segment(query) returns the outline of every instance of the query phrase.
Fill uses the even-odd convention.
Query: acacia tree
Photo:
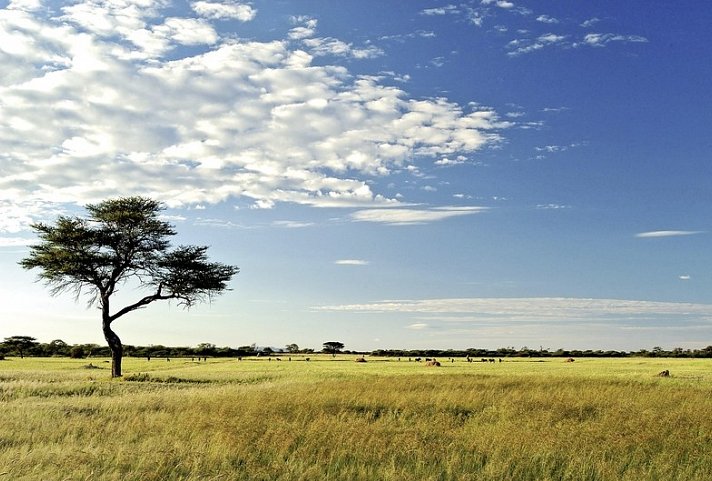
[[[227,290],[227,282],[240,271],[237,267],[208,261],[205,246],[181,246],[171,250],[168,237],[176,234],[172,226],[159,217],[164,208],[160,202],[144,197],[126,197],[86,205],[88,214],[85,218],[60,216],[54,224],[37,223],[32,225],[41,242],[31,247],[30,254],[19,263],[25,269],[40,269],[39,277],[51,290],[52,295],[72,291],[78,299],[83,293],[89,296],[88,306],[97,305],[101,311],[102,329],[112,355],[112,377],[120,377],[123,347],[120,339],[112,328],[112,323],[127,313],[143,308],[154,301],[175,300],[183,307],[188,308]],[[118,288],[128,281],[135,281],[148,293],[136,301],[112,311],[111,301]]]
[[[340,352],[344,347],[344,344],[340,342],[334,341],[329,341],[324,343],[323,344],[323,350],[324,352],[332,354],[332,357],[335,357],[336,353]]]
[[[7,348],[16,350],[19,354],[21,358],[24,358],[24,352],[38,344],[36,338],[29,336],[12,336],[4,339],[3,343]]]

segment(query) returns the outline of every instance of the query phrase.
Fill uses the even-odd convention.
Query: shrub
[[[70,350],[69,354],[70,358],[75,359],[80,359],[85,357],[85,353],[83,348],[79,346],[73,346]]]

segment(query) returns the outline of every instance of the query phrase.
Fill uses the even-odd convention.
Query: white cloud
[[[430,326],[426,323],[424,323],[418,322],[420,323],[415,323],[411,324],[406,327],[407,329],[416,330],[423,330],[428,328]]]
[[[37,240],[28,238],[16,237],[6,237],[0,236],[0,247],[9,247],[28,246],[37,242]]]
[[[443,314],[437,318],[442,321],[457,322],[500,321],[529,321],[636,320],[652,319],[661,317],[666,319],[672,316],[688,318],[712,319],[712,304],[679,303],[610,299],[554,298],[438,298],[417,300],[387,300],[366,304],[323,306],[315,307],[315,310],[381,313],[386,312],[401,312],[431,314]]]
[[[422,224],[442,220],[449,218],[480,213],[488,209],[484,207],[439,207],[441,208],[423,209],[405,209],[399,208],[377,209],[371,209],[356,211],[350,215],[356,221],[381,223],[393,225],[409,225]]]
[[[552,33],[548,33],[539,36],[535,40],[525,39],[517,39],[512,41],[507,44],[507,48],[511,50],[506,55],[512,56],[516,56],[529,53],[552,46],[563,45],[568,37],[561,35],[557,35]]]
[[[566,205],[551,203],[547,204],[540,204],[536,206],[536,209],[541,210],[555,210],[568,209],[571,207],[567,205]]]
[[[420,12],[422,15],[431,16],[439,16],[449,14],[454,14],[459,13],[458,7],[452,4],[447,5],[442,7],[438,7],[425,9]]]
[[[324,62],[314,66],[313,55],[286,39],[268,42],[244,41],[220,37],[210,22],[217,14],[217,3],[193,3],[204,18],[161,17],[164,1],[105,2],[90,0],[64,7],[59,17],[25,11],[0,9],[0,147],[0,201],[17,205],[91,202],[117,195],[147,194],[162,199],[170,206],[211,204],[234,198],[249,198],[256,207],[270,207],[281,201],[315,206],[350,207],[397,206],[399,202],[374,191],[368,181],[371,176],[388,176],[392,171],[409,172],[419,158],[455,159],[501,141],[500,131],[511,126],[490,110],[472,110],[444,98],[413,100],[406,91],[384,84],[381,77],[353,76],[346,68]],[[317,39],[314,49],[340,49],[352,57],[376,55],[379,49],[370,45],[361,48],[332,39]],[[16,232],[41,213],[29,211],[0,219],[0,232]],[[410,212],[416,222],[470,213],[430,209],[420,215]],[[300,17],[294,21],[308,30],[316,28],[316,20]],[[179,56],[179,45],[195,46],[188,56]]]
[[[504,0],[481,0],[481,4],[486,5],[494,5],[500,8],[507,9],[511,9],[515,6],[512,2]]]
[[[334,261],[334,264],[339,265],[360,266],[364,266],[369,264],[369,261],[354,259],[341,259],[343,260],[338,260]]]
[[[654,231],[639,233],[634,236],[640,238],[657,238],[668,237],[687,236],[699,234],[704,233],[701,231],[692,231],[670,230],[664,230],[660,231]]]
[[[691,276],[689,275],[680,275],[678,278],[681,280],[690,280],[691,278]]]
[[[312,222],[299,221],[285,220],[278,220],[280,221],[275,221],[271,224],[276,227],[287,228],[301,228],[310,227],[316,225]]]
[[[318,22],[318,20],[307,16],[300,16],[296,17],[292,17],[292,23],[299,25],[291,29],[288,36],[293,40],[298,40],[312,37],[315,35]]]
[[[235,19],[243,22],[247,22],[253,20],[258,12],[251,6],[246,4],[234,2],[227,2],[223,3],[219,2],[199,1],[190,4],[194,11],[202,17],[210,19]]]
[[[555,24],[559,23],[559,20],[553,17],[546,15],[540,15],[535,19],[539,22],[549,24]]]
[[[304,38],[303,43],[309,49],[310,53],[316,56],[326,56],[328,55],[340,57],[350,57],[358,59],[374,58],[384,55],[383,49],[373,46],[367,46],[358,48],[353,46],[353,44],[344,42],[338,39],[328,37],[326,38]],[[295,30],[292,30],[294,36],[296,35]]]
[[[603,47],[612,42],[639,43],[644,43],[648,42],[647,38],[637,35],[622,35],[610,33],[591,33],[584,36],[583,42],[575,45],[575,46],[584,45],[595,47]]]

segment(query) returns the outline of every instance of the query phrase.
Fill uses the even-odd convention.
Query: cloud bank
[[[339,312],[355,312],[372,313],[399,312],[423,314],[440,314],[439,320],[455,322],[492,321],[533,321],[537,322],[554,321],[641,320],[663,318],[673,319],[680,318],[694,318],[712,321],[712,305],[706,304],[643,301],[631,300],[564,298],[442,298],[438,299],[404,300],[387,300],[364,304],[353,304],[315,307],[315,310]]]

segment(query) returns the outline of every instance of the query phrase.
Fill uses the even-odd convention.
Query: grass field
[[[314,357],[310,360],[211,360],[205,362],[125,359],[123,380],[111,380],[109,366],[103,359],[8,359],[0,363],[0,481],[108,480],[127,481],[210,480],[568,480],[572,481],[617,480],[712,480],[712,360],[646,359],[578,359],[572,364],[559,359],[507,359],[501,363],[444,362],[439,368],[404,360],[369,359],[368,363],[354,363],[354,357]],[[662,369],[670,369],[669,379],[655,376]]]

